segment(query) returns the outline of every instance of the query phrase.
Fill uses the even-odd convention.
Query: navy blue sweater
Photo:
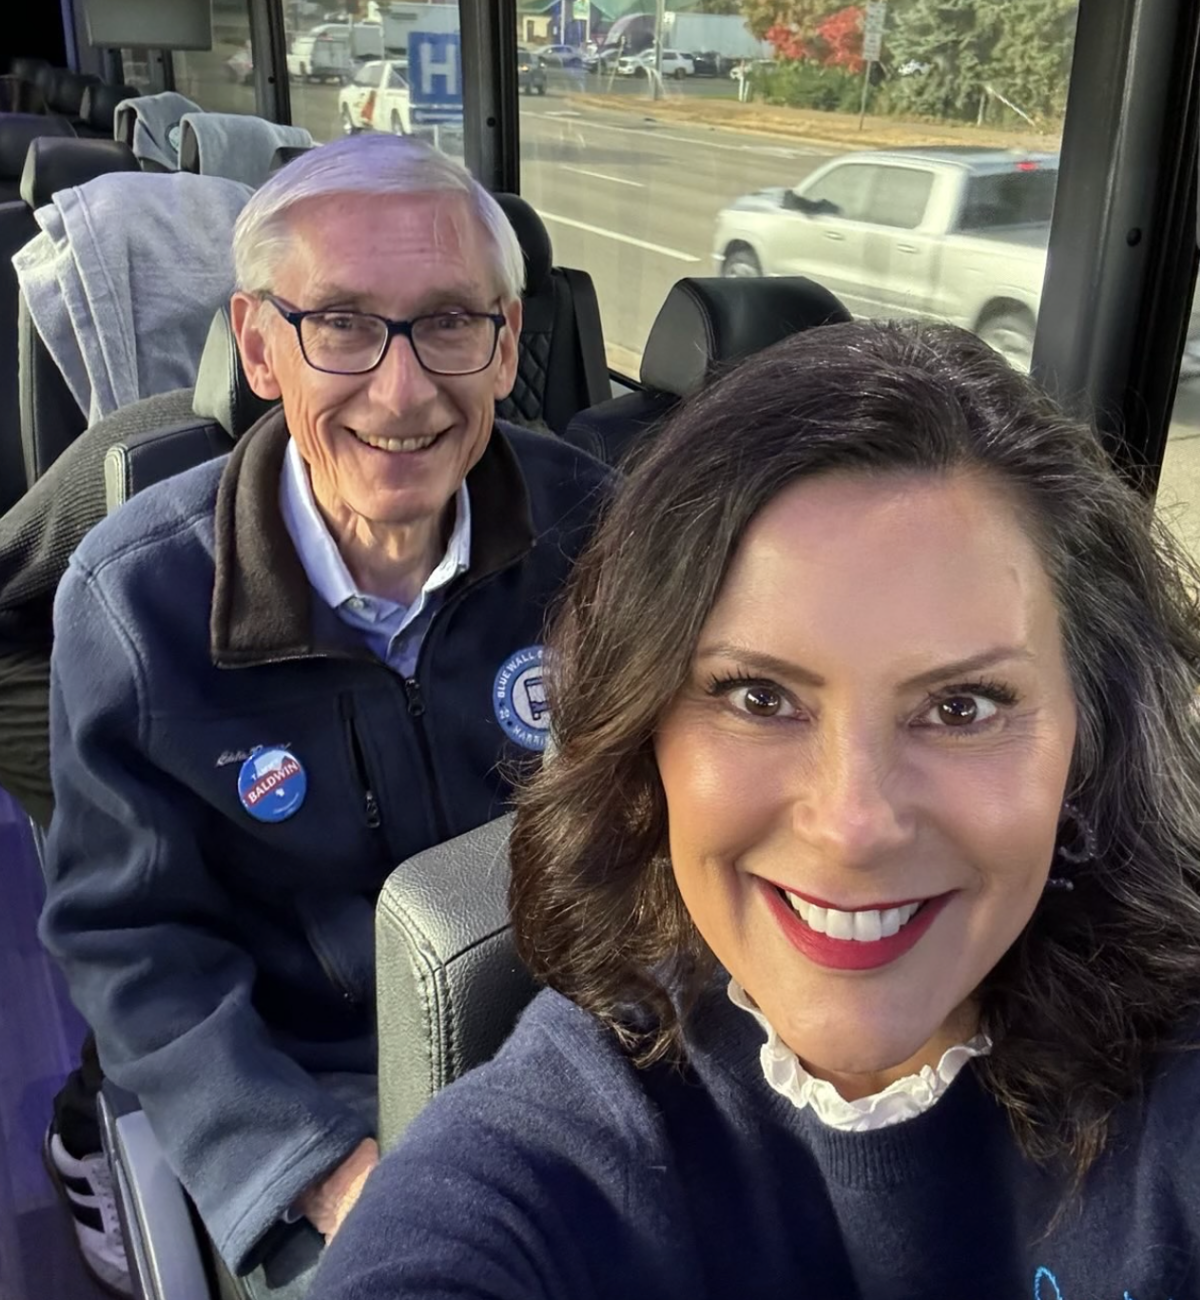
[[[759,1068],[760,1029],[720,991],[703,1003],[690,1033],[690,1069],[635,1071],[607,1031],[556,993],[539,995],[498,1057],[437,1097],[371,1177],[359,1203],[326,1253],[309,1300],[483,1300],[718,1300],[796,1297],[845,1300],[1183,1300],[1200,1295],[1200,1145],[1195,1118],[1200,1056],[1185,1051],[1157,1061],[1144,1102],[1121,1116],[1121,1134],[1052,1228],[1063,1185],[1023,1158],[1001,1113],[968,1065],[934,1109],[907,1123],[867,1133],[836,1132],[769,1089]]]

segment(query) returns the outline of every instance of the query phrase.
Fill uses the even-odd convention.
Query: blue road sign
[[[458,33],[409,32],[408,38],[408,73],[411,119],[414,126],[461,124],[463,111],[460,39]]]

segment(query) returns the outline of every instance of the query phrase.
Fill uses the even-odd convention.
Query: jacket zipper
[[[344,1001],[356,1007],[363,1005],[362,1000],[349,987],[336,971],[318,944],[310,939],[310,946],[316,955],[323,972],[333,988],[338,992]]]
[[[436,843],[442,843],[451,838],[451,825],[434,765],[432,751],[422,719],[425,712],[425,704],[419,677],[421,667],[435,639],[435,631],[445,624],[446,616],[470,595],[524,561],[537,544],[535,540],[530,547],[501,567],[464,585],[439,607],[433,615],[419,649],[413,676],[401,679],[409,715],[414,719],[414,728],[431,790],[437,836]]]
[[[381,813],[377,797],[371,787],[364,754],[355,719],[351,706],[347,705],[346,712],[346,722],[352,757],[358,779],[363,792],[365,821],[367,827],[373,831],[381,827]]]
[[[436,833],[435,843],[442,843],[451,838],[450,821],[443,802],[441,789],[438,781],[431,748],[426,730],[421,720],[425,712],[424,698],[419,680],[414,677],[401,678],[409,716],[414,720],[414,730],[431,791]]]

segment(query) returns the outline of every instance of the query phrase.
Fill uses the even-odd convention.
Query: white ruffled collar
[[[981,1033],[965,1043],[950,1047],[942,1056],[936,1068],[926,1065],[917,1073],[895,1081],[878,1094],[852,1101],[842,1098],[830,1082],[811,1076],[740,985],[730,978],[727,994],[734,1005],[750,1013],[768,1035],[759,1055],[766,1082],[799,1109],[810,1107],[818,1119],[830,1128],[850,1132],[865,1132],[904,1122],[932,1109],[969,1059],[990,1053],[991,1041]]]

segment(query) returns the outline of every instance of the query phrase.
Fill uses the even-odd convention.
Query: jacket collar
[[[320,617],[307,577],[283,521],[279,500],[281,476],[289,435],[282,409],[275,409],[245,434],[231,454],[219,482],[215,512],[215,577],[210,619],[210,650],[213,663],[225,668],[329,654],[328,621]],[[528,489],[517,457],[498,425],[494,427],[481,458],[466,477],[472,505],[473,536],[470,568],[450,586],[448,595],[507,567],[532,548],[534,533]]]

